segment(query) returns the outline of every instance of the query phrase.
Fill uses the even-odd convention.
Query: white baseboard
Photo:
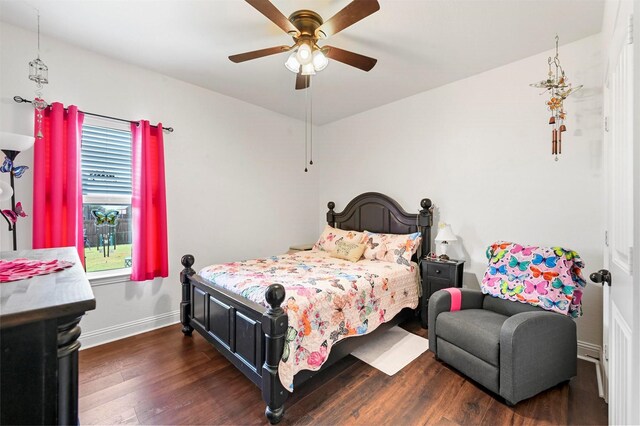
[[[607,368],[605,368],[605,360],[603,351],[601,353],[599,362],[597,366],[598,377],[598,381],[600,397],[604,399],[607,404],[608,402],[608,390],[609,385],[608,383]]]
[[[601,350],[602,350],[601,346],[591,343],[578,340],[577,346],[578,350],[578,358],[585,359],[589,361],[596,362],[600,359]]]
[[[179,309],[161,314],[96,330],[84,333],[80,335],[81,350],[89,348],[153,330],[159,328],[178,323],[180,314]]]
[[[595,364],[596,373],[599,397],[603,398],[607,403],[607,378],[602,363],[602,350],[601,346],[582,341],[578,341],[578,358]]]

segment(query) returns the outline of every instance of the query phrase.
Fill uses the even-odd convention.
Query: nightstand
[[[292,254],[298,251],[308,251],[312,249],[314,245],[313,243],[309,244],[305,244],[293,245],[289,247],[289,249],[286,254]]]
[[[454,260],[444,261],[436,259],[422,258],[420,262],[420,267],[422,291],[421,322],[423,329],[427,327],[428,302],[431,295],[438,290],[450,287],[456,287],[461,288],[462,284],[464,265],[464,261]]]

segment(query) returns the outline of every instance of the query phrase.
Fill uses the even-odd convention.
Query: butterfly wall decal
[[[92,210],[91,213],[94,216],[96,225],[99,226],[105,225],[110,226],[116,226],[118,222],[119,212],[115,210],[112,210],[104,212],[97,210]]]
[[[2,210],[2,214],[14,224],[18,221],[18,217],[26,217],[27,215],[24,211],[21,202],[17,202],[14,210],[10,210],[8,209]]]
[[[0,167],[0,172],[5,173],[11,173],[17,178],[21,178],[24,173],[29,167],[27,166],[14,166],[13,161],[6,156],[3,163]]]

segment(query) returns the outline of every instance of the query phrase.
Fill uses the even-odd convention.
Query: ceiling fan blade
[[[344,8],[316,29],[315,34],[319,39],[324,39],[336,34],[346,28],[361,20],[379,10],[380,6],[377,0],[354,0]]]
[[[282,45],[284,46],[279,46],[248,52],[243,53],[229,56],[230,60],[235,63],[238,63],[262,57],[285,52],[291,50],[290,46]]]
[[[328,58],[329,58],[343,63],[360,69],[364,71],[369,71],[377,64],[377,59],[376,59],[348,51],[331,46],[326,46],[322,48]]]
[[[311,80],[311,76],[309,75],[303,75],[299,72],[296,77],[296,82],[295,89],[298,90],[307,89],[310,85]]]
[[[244,0],[283,30],[288,34],[293,35],[299,35],[299,30],[289,21],[287,17],[280,12],[269,0]]]

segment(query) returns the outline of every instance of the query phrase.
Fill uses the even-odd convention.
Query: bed
[[[248,287],[242,295],[226,281],[219,280],[224,276],[216,265],[204,269],[198,274],[192,267],[196,259],[191,255],[184,255],[181,261],[184,268],[180,275],[182,298],[180,307],[182,332],[189,337],[195,329],[247,377],[260,387],[266,406],[265,415],[272,424],[278,423],[284,415],[284,404],[291,390],[353,351],[358,346],[370,340],[414,313],[414,309],[391,310],[385,318],[370,317],[364,324],[365,330],[354,330],[351,334],[346,332],[330,346],[325,358],[320,356],[321,367],[314,358],[314,369],[284,370],[288,366],[283,361],[283,354],[289,358],[289,343],[292,339],[287,310],[293,315],[291,303],[283,285],[278,283],[267,285],[264,291],[264,301],[255,295],[255,287]],[[422,241],[413,261],[428,252],[431,238],[432,202],[426,198],[421,201],[421,210],[416,214],[407,213],[399,204],[389,197],[379,193],[370,192],[359,195],[349,202],[342,212],[334,212],[335,203],[328,202],[327,225],[349,231],[365,231],[389,234],[408,234],[420,232]],[[270,269],[269,262],[279,265],[280,269],[316,262],[329,262],[322,253],[300,252],[292,255],[274,256],[270,258],[224,264],[225,272],[249,273],[259,267]],[[334,286],[341,287],[338,277],[352,272],[346,263],[334,262],[326,270],[337,275]],[[252,280],[243,276],[243,283]],[[367,324],[371,325],[372,331],[365,329]],[[347,334],[359,335],[347,338]],[[282,307],[287,297],[287,306]],[[280,378],[287,376],[289,381]]]

